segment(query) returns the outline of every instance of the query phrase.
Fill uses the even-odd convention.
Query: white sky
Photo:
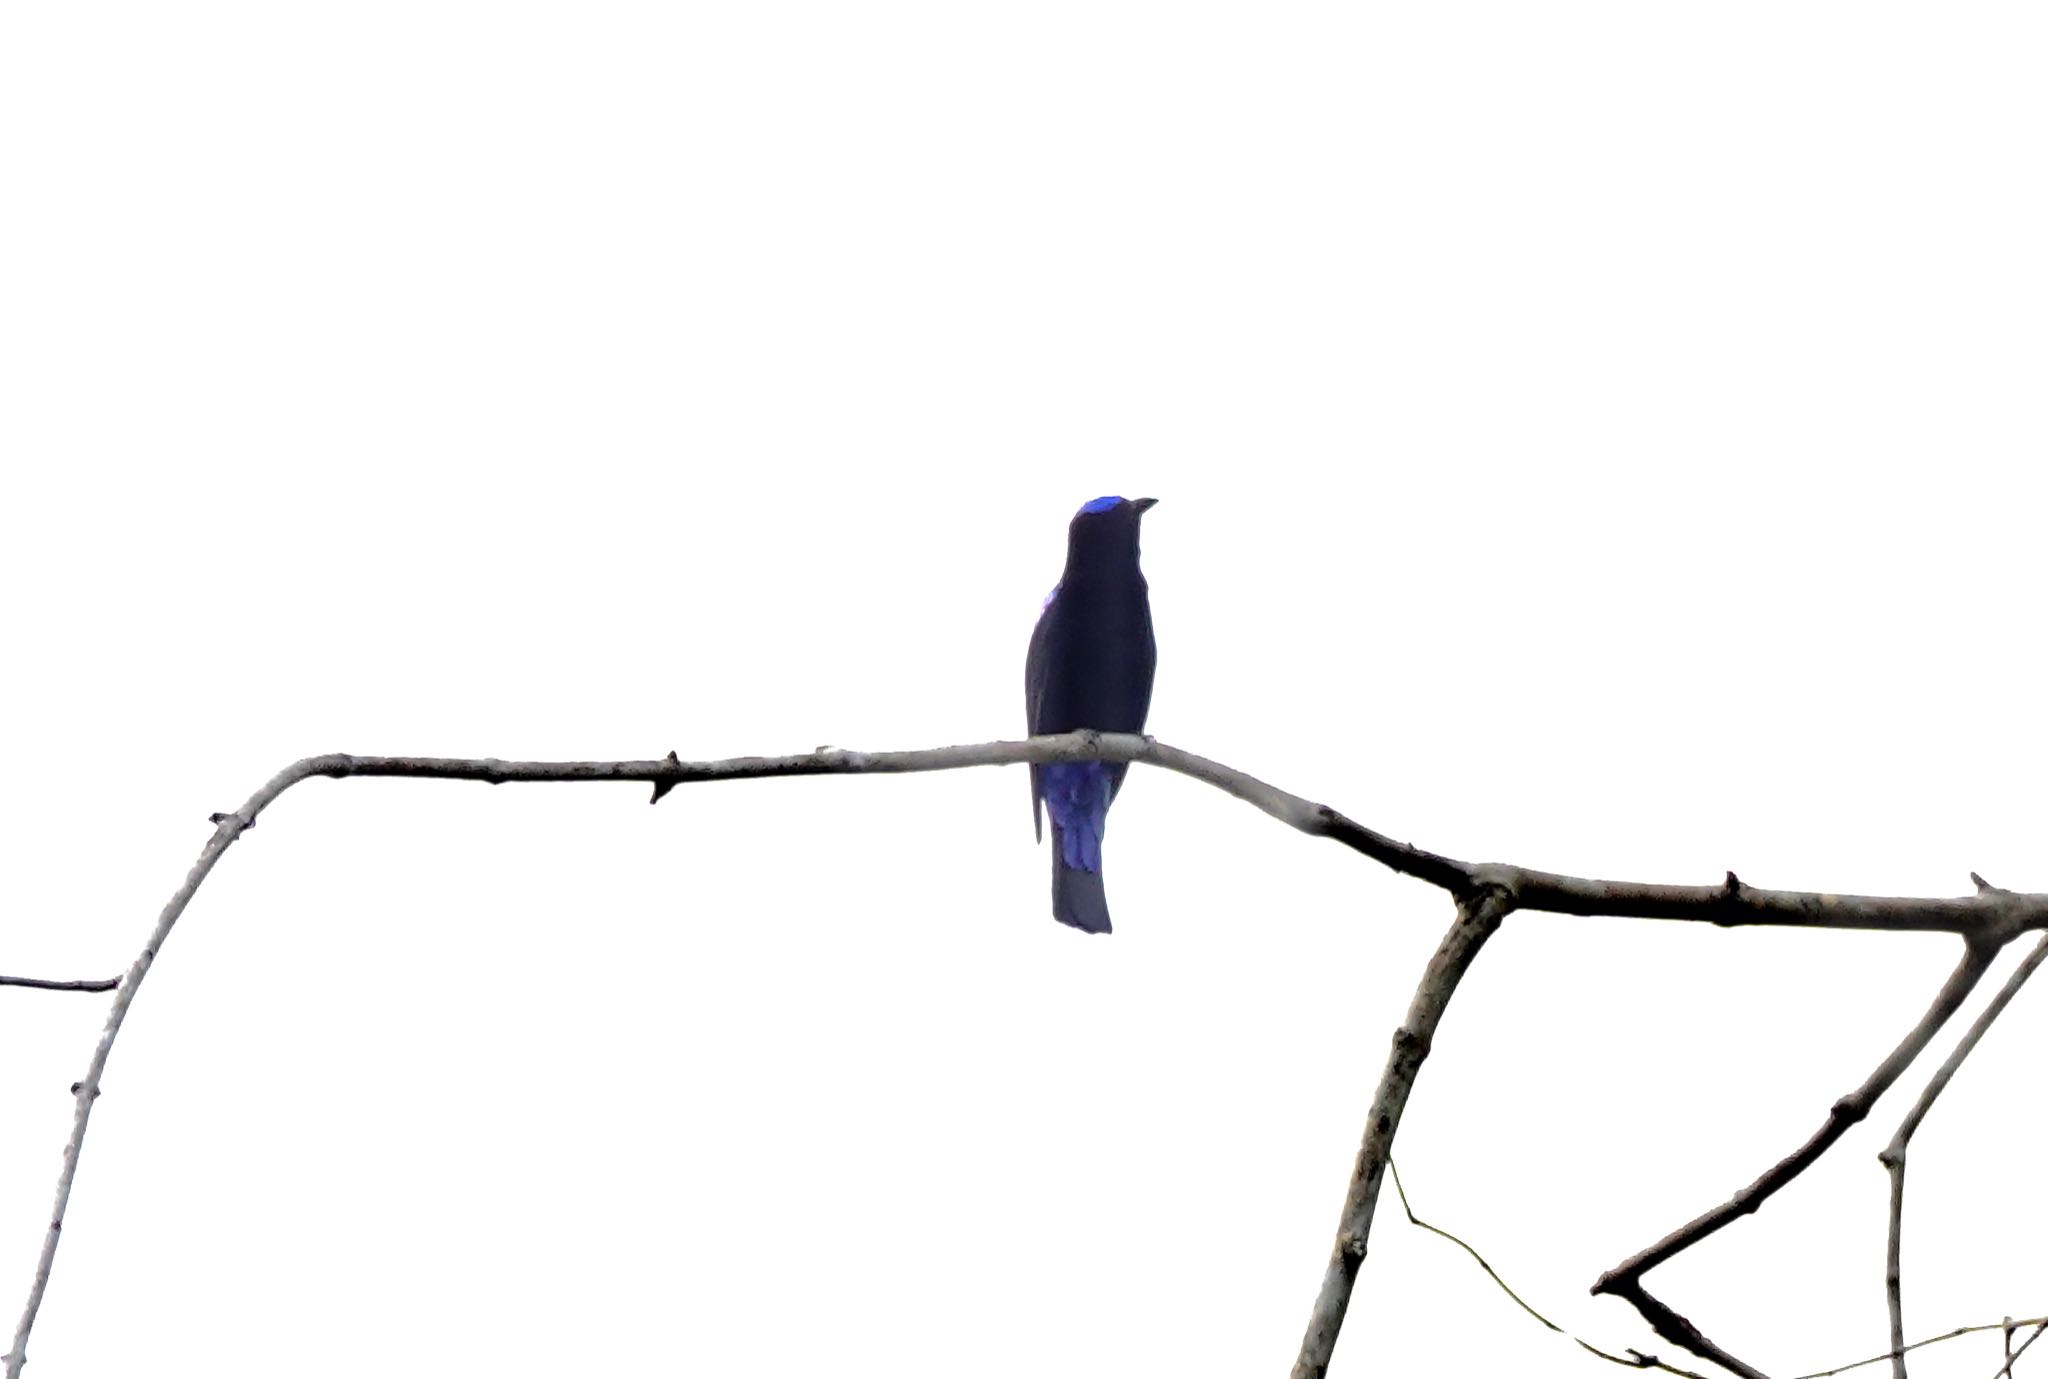
[[[1104,491],[1160,496],[1145,535],[1161,658],[1151,730],[1440,851],[1635,878],[1955,895],[1973,868],[2012,888],[2044,889],[2040,603],[2048,301],[2048,20],[2032,5],[457,5],[14,5],[0,19],[0,582],[7,668],[0,971],[70,978],[119,971],[224,810],[291,758],[326,750],[583,758],[930,745],[1018,734],[1024,645],[1077,503]],[[1386,1040],[1451,912],[1444,898],[1183,779],[1136,773],[1107,845],[1116,936],[1094,941],[1053,923],[1021,769],[686,788],[649,810],[642,789],[318,781],[290,794],[228,858],[170,941],[114,1055],[32,1358],[34,1375],[1283,1374],[1307,1317]],[[1915,1020],[1954,958],[1940,939],[1734,930],[1516,915],[1459,994],[1396,1149],[1419,1207],[1476,1242],[1527,1297],[1599,1344],[1671,1352],[1589,1282],[1792,1148]],[[2026,993],[1915,1141],[1906,1270],[1912,1334],[2048,1309],[2039,1172],[2048,991]],[[1790,1192],[1650,1281],[1735,1352],[1785,1376],[1883,1348],[1881,1147],[1909,1090]],[[1604,1375],[1388,1202],[1337,1373]],[[0,990],[0,1313],[11,1331],[103,999]],[[1996,1341],[1938,1349],[1915,1376],[1989,1374]]]

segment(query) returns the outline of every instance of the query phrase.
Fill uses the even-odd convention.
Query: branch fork
[[[26,1303],[4,1363],[4,1379],[19,1379],[28,1341],[49,1281],[82,1146],[106,1065],[133,999],[174,926],[223,855],[284,792],[311,778],[395,777],[509,783],[639,782],[652,786],[651,803],[684,784],[769,777],[927,772],[979,766],[1088,761],[1140,763],[1200,779],[1307,835],[1328,838],[1387,867],[1450,893],[1458,915],[1429,963],[1391,1046],[1349,1184],[1337,1238],[1293,1373],[1297,1379],[1324,1375],[1366,1250],[1380,1182],[1403,1110],[1457,984],[1491,934],[1514,909],[1739,925],[1956,933],[1965,940],[1965,955],[1927,1015],[1861,1087],[1836,1103],[1821,1130],[1805,1145],[1727,1202],[1603,1276],[1594,1290],[1626,1298],[1668,1339],[1749,1377],[1761,1375],[1714,1346],[1691,1323],[1644,1291],[1640,1277],[1653,1266],[1758,1206],[1816,1158],[1888,1088],[1975,985],[2000,947],[2019,933],[2048,927],[2048,895],[2001,890],[1973,874],[1977,895],[1926,900],[1755,889],[1728,872],[1720,884],[1688,886],[1571,877],[1513,865],[1462,862],[1395,839],[1242,772],[1139,734],[1084,732],[909,751],[866,753],[826,746],[808,754],[687,762],[675,752],[651,760],[563,761],[328,755],[304,758],[279,771],[235,811],[210,815],[215,831],[157,919],[141,951],[122,978],[90,984],[0,978],[0,984],[115,992],[86,1073],[73,1087],[75,1106],[50,1218]],[[1957,1064],[2025,976],[2016,976],[1950,1061]],[[1893,1169],[1902,1182],[1906,1126],[1902,1126]],[[1640,1367],[1662,1366],[1637,1352]],[[1922,1098],[1930,1104],[1947,1077]]]

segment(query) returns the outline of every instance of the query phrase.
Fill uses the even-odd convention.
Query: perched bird
[[[1104,496],[1083,504],[1070,523],[1067,560],[1059,583],[1046,600],[1029,645],[1026,672],[1027,723],[1032,735],[1091,729],[1107,732],[1139,732],[1145,724],[1155,671],[1156,653],[1146,582],[1139,565],[1139,519],[1157,500]],[[1058,921],[1091,933],[1111,932],[1103,881],[1101,848],[1108,809],[1123,781],[1128,765],[1084,761],[1031,766],[1035,831],[1043,839],[1042,808],[1052,819],[1053,912]]]

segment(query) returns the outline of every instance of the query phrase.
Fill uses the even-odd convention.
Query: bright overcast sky
[[[0,22],[0,571],[6,662],[3,973],[78,978],[122,970],[223,810],[292,758],[323,751],[597,758],[937,745],[1020,734],[1023,649],[1077,503],[1104,492],[1159,496],[1144,536],[1161,655],[1150,730],[1439,851],[1600,875],[1909,894],[2048,888],[2040,548],[2048,432],[2048,21],[2033,5],[413,4],[12,6]],[[1020,768],[937,776],[688,786],[650,810],[642,787],[315,781],[288,795],[228,857],[169,942],[114,1054],[32,1356],[31,1375],[1282,1375],[1299,1343],[1388,1037],[1451,913],[1443,897],[1187,780],[1136,770],[1107,838],[1112,938],[1055,925]],[[1955,957],[1947,939],[1757,931],[1515,915],[1458,996],[1395,1150],[1419,1209],[1477,1243],[1525,1296],[1591,1341],[1682,1357],[1588,1284],[1794,1147],[1915,1021]],[[1905,1290],[1912,1335],[2048,1310],[2039,1175],[2048,990],[2029,989],[1940,1103],[1913,1148]],[[1784,1376],[1882,1350],[1882,1146],[1917,1078],[1805,1181],[1650,1282],[1736,1353]],[[1336,1374],[1598,1376],[1611,1370],[1540,1327],[1386,1199]],[[64,1131],[106,999],[0,989],[0,1341],[27,1289]],[[1914,1375],[1988,1376],[1997,1342],[1939,1349]]]

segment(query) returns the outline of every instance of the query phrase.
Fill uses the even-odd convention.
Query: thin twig
[[[1888,1233],[1885,1284],[1892,1347],[1894,1379],[1908,1379],[1905,1361],[1901,1285],[1902,1225],[1907,1147],[1922,1121],[1977,1044],[2048,955],[2048,934],[2044,934],[1982,1011],[1932,1077],[1901,1122],[1893,1138],[1878,1157],[1889,1177]]]
[[[1390,1155],[1387,1165],[1404,1212],[1410,1223],[1453,1243],[1466,1252],[1505,1294],[1534,1319],[1553,1332],[1570,1336],[1566,1329],[1534,1308],[1511,1287],[1472,1245],[1449,1231],[1420,1219],[1415,1213],[1407,1196],[1396,1165]]]
[[[1572,877],[1512,866],[1463,862],[1416,848],[1227,766],[1134,734],[1079,733],[900,752],[864,753],[831,748],[795,755],[684,763],[672,751],[665,760],[555,761],[330,755],[303,758],[274,775],[237,811],[211,816],[216,828],[184,882],[161,912],[146,945],[120,982],[85,1077],[76,1084],[74,1119],[30,1293],[4,1367],[4,1379],[19,1379],[26,1343],[46,1290],[82,1145],[106,1062],[137,990],[174,925],[220,857],[282,793],[309,778],[390,777],[471,780],[490,783],[622,781],[653,785],[653,799],[689,782],[770,777],[908,773],[993,765],[1084,761],[1137,762],[1177,772],[1221,789],[1304,833],[1332,839],[1395,870],[1447,890],[1464,901],[1483,894],[1500,914],[1516,908],[1575,914],[1820,928],[1956,932],[1975,942],[1999,941],[2030,929],[2048,927],[2048,895],[1999,891],[1958,898],[1919,899],[1762,890],[1741,883],[1731,874],[1718,886],[1675,886]],[[1330,1325],[1322,1349],[1333,1345],[1342,1307],[1329,1314],[1319,1300],[1316,1316]],[[1354,1242],[1362,1258],[1363,1235]]]
[[[1963,1336],[2006,1327],[2008,1322],[2000,1322],[1958,1327],[1946,1332],[1900,1347],[1900,1351],[1909,1352],[1955,1339]],[[1889,1351],[1834,1368],[1795,1376],[1794,1379],[1826,1379],[1858,1369],[1892,1360],[1898,1351]],[[2010,1324],[2021,1326],[2048,1319],[2037,1318]]]
[[[1583,1339],[1537,1310],[1517,1293],[1471,1244],[1455,1234],[1417,1216],[1407,1196],[1395,1162],[1390,1158],[1387,1166],[1409,1222],[1462,1248],[1515,1303],[1552,1332],[1564,1335],[1589,1353],[1627,1368],[1652,1369],[1696,1379],[1705,1379],[1693,1371],[1681,1369],[1632,1348],[1627,1356],[1613,1354]],[[1831,1369],[1795,1376],[1795,1379],[1828,1379],[1870,1365],[1884,1363],[1897,1355],[1985,1331],[2002,1330],[2007,1363],[2016,1357],[2011,1342],[2015,1329],[2027,1326],[2048,1327],[2048,1316],[2017,1320],[2007,1317],[1998,1322],[1959,1327],[1880,1354]]]
[[[1486,889],[1459,898],[1458,916],[1431,959],[1414,993],[1404,1024],[1394,1033],[1390,1055],[1371,1106],[1344,1205],[1335,1244],[1292,1374],[1293,1379],[1324,1379],[1367,1246],[1384,1168],[1407,1101],[1446,1008],[1462,976],[1511,908],[1498,890]]]
[[[1628,1357],[1611,1353],[1578,1336],[1537,1310],[1516,1292],[1471,1244],[1452,1232],[1418,1218],[1407,1196],[1396,1164],[1390,1155],[1386,1166],[1396,1188],[1398,1197],[1410,1223],[1455,1244],[1471,1258],[1503,1292],[1530,1316],[1554,1333],[1564,1336],[1591,1354],[1615,1364],[1634,1369],[1653,1369],[1681,1376],[1685,1379],[1706,1379],[1695,1372],[1669,1365],[1656,1357],[1632,1350]]]
[[[119,978],[68,981],[0,975],[0,986],[9,986],[57,991],[102,993],[113,990],[121,984]]]
[[[1745,1215],[1750,1214],[1812,1164],[1851,1127],[1865,1118],[1876,1101],[1898,1078],[1974,989],[1997,954],[1998,942],[1972,939],[1930,1007],[1894,1050],[1857,1089],[1833,1103],[1821,1128],[1802,1146],[1724,1202],[1604,1274],[1592,1287],[1593,1294],[1608,1294],[1630,1301],[1660,1335],[1749,1379],[1764,1379],[1761,1372],[1738,1360],[1706,1338],[1691,1323],[1648,1293],[1641,1284],[1643,1274]]]

